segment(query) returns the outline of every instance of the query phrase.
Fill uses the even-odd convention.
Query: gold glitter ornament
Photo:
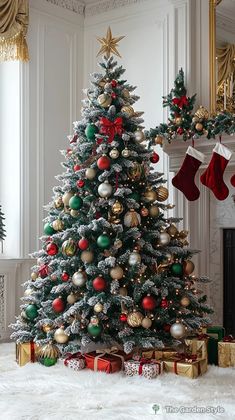
[[[58,219],[54,221],[53,220],[52,226],[54,230],[58,231],[62,231],[64,228],[64,222],[62,220]]]
[[[180,304],[184,307],[186,307],[190,305],[190,301],[188,297],[187,296],[183,296],[180,301]]]
[[[138,311],[134,311],[130,313],[129,313],[127,317],[127,323],[132,327],[137,327],[141,326],[142,322],[142,321],[144,317],[142,313]]]
[[[117,200],[116,200],[114,204],[112,206],[112,213],[115,214],[119,215],[120,214],[123,212],[124,208],[122,204],[122,203]]]
[[[54,207],[58,209],[63,208],[64,206],[64,205],[63,201],[62,196],[60,196],[56,198],[54,202]]]
[[[125,106],[124,105],[121,109],[121,112],[124,113],[128,114],[129,117],[132,117],[133,116],[135,112],[132,106],[128,105]]]
[[[157,199],[159,202],[163,202],[163,201],[167,200],[168,196],[169,196],[169,192],[167,188],[163,186],[160,186],[156,189]]]
[[[94,310],[97,314],[98,313],[102,312],[103,308],[103,305],[101,303],[97,303],[96,305],[95,303]]]
[[[159,208],[155,205],[151,205],[153,206],[150,206],[149,211],[149,215],[152,217],[158,217],[160,213],[160,212]]]
[[[103,107],[103,108],[107,108],[111,105],[112,99],[110,95],[104,93],[98,96],[98,101],[99,105]]]

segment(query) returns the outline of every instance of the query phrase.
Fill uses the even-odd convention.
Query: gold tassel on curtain
[[[28,48],[26,40],[26,35],[28,27],[29,11],[28,0],[0,0],[0,61],[18,60],[23,61],[28,61],[29,59]]]

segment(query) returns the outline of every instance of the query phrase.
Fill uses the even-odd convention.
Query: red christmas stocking
[[[231,181],[232,186],[235,187],[235,173],[231,178],[230,183]]]
[[[181,167],[179,171],[176,176],[172,180],[173,186],[182,191],[185,196],[189,201],[193,201],[198,199],[200,192],[194,181],[196,174],[202,162],[204,162],[205,157],[203,153],[202,153],[190,146],[189,146],[187,150],[185,158]]]
[[[229,190],[225,183],[224,184],[223,175],[226,167],[231,157],[232,153],[230,150],[220,143],[217,143],[213,150],[213,154],[210,162],[208,167],[205,172],[201,176],[201,183],[211,189],[215,196],[219,200],[225,200],[229,194]]]

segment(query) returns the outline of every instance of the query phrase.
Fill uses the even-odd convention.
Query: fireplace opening
[[[233,229],[223,229],[223,289],[224,293],[223,300],[223,323],[225,328],[226,334],[230,334],[235,335],[235,228]]]

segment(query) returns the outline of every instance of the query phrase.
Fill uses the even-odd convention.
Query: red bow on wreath
[[[185,95],[179,98],[173,98],[172,101],[173,104],[178,106],[178,107],[182,109],[184,105],[185,106],[188,106],[188,101],[186,96]]]
[[[110,121],[110,120],[104,117],[101,117],[100,120],[101,127],[100,132],[101,133],[109,136],[108,141],[108,143],[111,143],[113,141],[114,137],[116,134],[121,135],[123,132],[123,126],[122,128],[123,121],[121,117],[116,118],[114,121]]]

